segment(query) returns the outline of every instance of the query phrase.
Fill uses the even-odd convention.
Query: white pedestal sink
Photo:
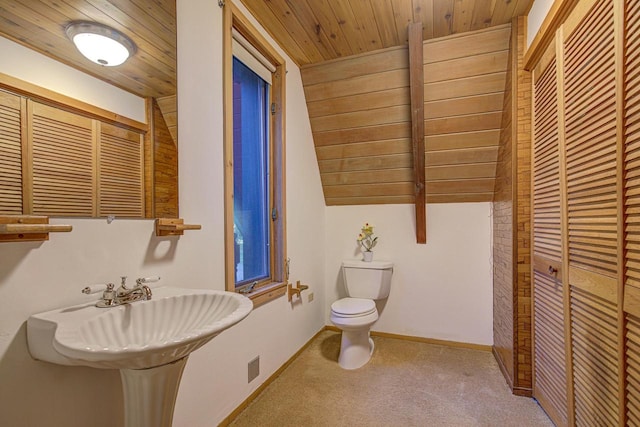
[[[248,298],[235,293],[220,291],[162,287],[153,289],[153,299],[109,308],[99,308],[90,303],[32,315],[27,321],[27,331],[29,350],[34,359],[70,366],[87,366],[102,369],[119,369],[123,385],[126,427],[171,427],[175,401],[181,376],[189,354],[209,341],[221,332],[245,318],[254,306]]]

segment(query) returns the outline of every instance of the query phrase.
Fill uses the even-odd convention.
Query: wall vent
[[[252,360],[248,363],[248,383],[249,383],[254,379],[259,376],[259,362],[260,360],[258,355],[257,357]]]

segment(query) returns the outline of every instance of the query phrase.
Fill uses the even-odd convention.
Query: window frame
[[[275,208],[276,216],[270,223],[271,254],[271,273],[268,279],[258,282],[251,292],[244,294],[253,300],[254,306],[260,305],[284,295],[286,291],[287,279],[285,275],[286,249],[285,178],[285,85],[286,65],[282,57],[238,9],[233,3],[227,1],[223,9],[223,93],[224,103],[223,114],[224,166],[225,272],[226,291],[239,292],[247,286],[236,289],[235,284],[234,236],[233,229],[234,221],[233,186],[233,74],[232,29],[236,30],[262,55],[275,66],[270,89],[270,99],[271,113],[269,117],[270,176],[271,213]]]

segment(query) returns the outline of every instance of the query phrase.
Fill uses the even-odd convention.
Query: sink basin
[[[161,287],[153,289],[153,298],[148,301],[141,301],[111,308],[99,308],[90,303],[33,315],[28,319],[27,328],[29,348],[33,358],[63,365],[79,365],[105,369],[145,369],[168,364],[187,356],[223,331],[245,318],[253,308],[252,302],[242,295],[223,291]]]

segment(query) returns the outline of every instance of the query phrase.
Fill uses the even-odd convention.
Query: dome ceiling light
[[[88,59],[100,65],[107,66],[116,66],[125,62],[136,50],[136,46],[132,40],[117,30],[99,23],[81,21],[83,22],[73,22],[68,25],[65,30],[68,38],[73,41],[79,51]]]

